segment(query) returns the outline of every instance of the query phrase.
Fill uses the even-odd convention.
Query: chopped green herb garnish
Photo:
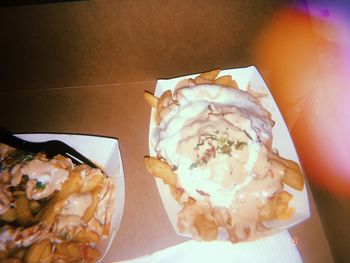
[[[246,145],[248,144],[245,142],[237,141],[237,142],[234,147],[235,147],[236,150],[240,150]]]
[[[36,184],[36,188],[40,190],[44,190],[46,186],[46,184],[41,183],[43,182],[38,181]]]
[[[197,160],[189,167],[191,170],[200,166],[208,163],[211,159],[216,157],[216,153],[224,154],[232,156],[233,150],[242,150],[245,145],[246,147],[247,142],[236,140],[231,140],[226,136],[220,136],[217,129],[213,134],[201,135],[196,145],[193,149],[197,154]],[[200,154],[199,151],[203,148]]]

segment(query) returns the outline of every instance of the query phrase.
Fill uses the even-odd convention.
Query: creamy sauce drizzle
[[[172,104],[171,110],[167,109],[166,114],[160,114],[162,118],[152,137],[156,152],[176,168],[178,184],[189,196],[200,202],[208,203],[213,207],[224,207],[228,209],[233,219],[235,234],[239,238],[254,229],[259,217],[259,208],[265,204],[268,198],[282,190],[281,178],[284,172],[284,167],[269,161],[269,153],[271,149],[273,123],[268,112],[262,107],[254,97],[238,89],[231,89],[215,85],[199,85],[176,89],[174,95],[176,104]]]
[[[22,177],[24,175],[28,176],[29,180],[27,184],[26,192],[28,199],[32,199],[37,200],[44,198],[50,195],[55,191],[61,189],[62,185],[68,178],[69,172],[65,169],[57,167],[56,160],[44,161],[36,159],[23,166],[18,174]],[[36,187],[38,182],[44,187]],[[14,177],[13,181],[16,181],[16,177]]]
[[[69,196],[65,202],[63,209],[61,213],[63,215],[75,215],[81,217],[82,217],[87,209],[92,203],[92,197],[91,193],[86,193],[88,194],[73,194]]]
[[[45,239],[50,239],[51,241],[62,242],[62,239],[72,237],[82,229],[87,229],[90,231],[94,231],[101,236],[105,236],[109,234],[109,228],[111,221],[115,196],[115,188],[114,179],[108,177],[98,169],[93,169],[86,165],[73,166],[71,160],[62,156],[58,155],[49,160],[43,155],[37,154],[33,160],[23,162],[1,171],[0,184],[0,214],[6,213],[11,206],[11,202],[13,202],[13,193],[9,190],[11,186],[16,188],[18,185],[21,192],[24,187],[28,200],[32,199],[36,200],[51,196],[56,191],[60,191],[63,185],[69,178],[70,174],[80,175],[82,182],[82,188],[86,188],[90,180],[94,180],[93,176],[104,176],[98,187],[101,187],[101,198],[93,215],[89,222],[83,222],[84,215],[93,203],[92,191],[82,190],[68,196],[62,204],[56,203],[60,211],[50,225],[41,224],[39,223],[29,227],[14,227],[10,225],[6,225],[0,228],[0,251],[7,251],[15,247],[26,247],[38,241]],[[0,144],[1,160],[13,149]],[[26,182],[24,179],[24,174],[29,178]],[[56,202],[54,198],[50,200]],[[56,204],[51,203],[52,206]]]

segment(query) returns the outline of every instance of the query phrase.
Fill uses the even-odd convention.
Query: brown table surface
[[[148,152],[148,132],[150,109],[143,99],[144,90],[154,91],[155,81],[134,83],[78,87],[37,90],[8,91],[0,93],[0,123],[8,129],[14,132],[48,132],[79,133],[95,135],[104,135],[118,138],[124,166],[126,190],[125,195],[125,206],[122,221],[116,238],[106,258],[105,262],[128,259],[152,253],[158,250],[180,243],[186,239],[175,234],[161,202],[155,182],[152,176],[148,174],[143,164],[143,158]],[[289,230],[296,241],[304,262],[313,262],[317,263],[333,261],[313,198],[310,192],[311,218]]]

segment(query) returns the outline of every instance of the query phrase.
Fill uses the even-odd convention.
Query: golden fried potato
[[[270,198],[266,204],[262,207],[260,208],[259,213],[260,211],[259,216],[260,220],[272,220],[276,218],[276,213],[278,202],[277,203],[277,198]]]
[[[282,191],[279,193],[274,197],[269,199],[267,203],[261,208],[260,207],[260,212],[259,216],[261,220],[272,220],[276,219],[283,220],[289,219],[293,216],[295,209],[293,208],[289,208],[288,205],[289,201],[293,198],[293,195],[285,191]]]
[[[93,216],[99,203],[101,191],[102,190],[101,186],[97,186],[92,193],[92,203],[88,209],[85,212],[82,218],[85,223],[88,223]]]
[[[33,218],[33,223],[38,223],[41,219],[46,209],[44,208],[43,208],[38,211],[40,212],[37,212]]]
[[[172,95],[172,91],[170,90],[168,90],[164,92],[158,100],[156,109],[155,118],[154,116],[156,124],[158,125],[160,121],[164,116],[163,109],[168,107],[170,104],[174,103],[174,101]]]
[[[20,195],[16,197],[15,198],[15,202],[16,206],[15,207],[16,213],[16,217],[17,221],[20,225],[25,226],[29,224],[33,221],[33,217],[31,212],[29,204],[29,200],[24,195]]]
[[[304,184],[304,179],[302,174],[300,173],[299,173],[293,169],[289,168],[287,168],[285,174],[282,179],[282,182],[299,191],[303,190]]]
[[[65,243],[61,243],[55,244],[54,249],[53,253],[54,252],[56,254],[60,254],[65,255],[66,253],[67,244],[70,242],[63,242]]]
[[[270,153],[270,158],[280,162],[284,164],[287,167],[291,169],[292,169],[298,173],[302,174],[301,169],[299,165],[299,164],[292,160],[286,159],[276,154],[272,153]]]
[[[60,243],[55,245],[54,255],[59,255],[66,259],[69,259],[73,261],[78,259],[82,258],[81,247],[79,243],[75,242],[67,242],[63,243]]]
[[[54,221],[57,215],[61,213],[62,209],[63,209],[65,200],[59,200],[61,201],[57,201],[54,203],[50,204],[50,206],[46,207],[46,208],[42,215],[40,219],[41,222],[46,224],[47,225],[51,225]]]
[[[151,93],[147,91],[145,91],[144,94],[144,98],[148,105],[151,106],[151,107],[156,109],[158,104],[158,97],[155,96]]]
[[[77,233],[73,238],[72,241],[80,242],[85,243],[93,242],[91,243],[97,243],[100,239],[99,235],[96,232],[85,229],[83,229]]]
[[[1,260],[1,263],[21,263],[21,260],[20,259],[15,257],[10,257],[12,258],[8,258]]]
[[[164,92],[158,100],[157,106],[156,109],[157,109],[156,112],[157,113],[156,122],[159,123],[159,121],[163,116],[163,109],[168,107],[169,105],[174,103],[174,101],[172,95],[172,91],[170,90],[168,90]]]
[[[34,200],[30,200],[29,203],[30,211],[31,209],[32,213],[38,212],[39,211],[41,207],[40,203]]]
[[[295,208],[292,207],[288,209],[283,213],[279,215],[277,215],[276,219],[281,220],[286,220],[291,219],[295,212],[296,211]]]
[[[232,79],[232,76],[228,75],[224,75],[226,76],[222,76],[216,79],[215,78],[215,83],[226,87],[237,88],[238,88],[238,85],[236,81]]]
[[[201,214],[197,216],[194,221],[194,225],[201,239],[205,241],[210,241],[215,240],[217,239],[218,231],[218,227],[214,220],[209,220],[203,215],[205,214]]]
[[[99,252],[95,249],[87,245],[87,244],[75,242],[65,242],[67,243],[62,243],[58,244],[55,246],[54,255],[58,258],[65,260],[67,260],[70,262],[80,262],[83,258],[83,262],[96,262],[101,256]]]
[[[21,259],[21,261],[24,257],[26,250],[26,248],[22,248],[20,249],[15,252],[13,256],[16,258]]]
[[[196,85],[205,84],[213,84],[214,82],[214,80],[209,80],[200,76],[197,76],[194,80],[194,81]]]
[[[67,198],[70,194],[79,192],[82,187],[83,182],[82,181],[80,174],[74,173],[75,172],[71,173],[68,180],[63,184],[61,189],[58,193],[55,199],[57,201],[63,200]]]
[[[288,167],[292,169],[298,173],[302,174],[302,172],[300,166],[295,162],[291,160],[287,160],[286,158],[287,167]]]
[[[285,171],[284,175],[282,179],[282,182],[297,190],[302,191],[304,187],[304,178],[301,171],[300,166],[295,162],[291,160],[285,159],[273,153],[270,153],[270,158],[271,162],[277,162],[284,166],[285,167]]]
[[[0,251],[0,260],[4,259],[8,256],[8,252],[6,251]]]
[[[96,173],[98,174],[91,175],[89,178],[89,179],[86,184],[84,184],[80,190],[80,192],[84,193],[87,192],[91,192],[102,183],[105,177],[104,176],[102,173]]]
[[[27,194],[26,193],[24,190],[16,190],[13,192],[13,196],[16,196],[14,197],[18,196],[23,195],[23,196]]]
[[[232,218],[228,209],[224,207],[213,207],[211,210],[211,214],[217,225],[221,227],[225,227],[231,224],[232,222]]]
[[[99,252],[95,249],[89,246],[84,249],[84,258],[86,262],[96,262],[101,256]]]
[[[207,72],[201,73],[200,73],[198,77],[205,78],[203,79],[214,81],[221,71],[221,69],[215,69]]]
[[[294,196],[286,191],[282,191],[277,195],[276,199],[277,197],[277,202],[280,203],[288,203],[293,197]]]
[[[24,262],[27,263],[40,263],[43,258],[44,255],[46,257],[48,250],[51,253],[52,246],[49,240],[42,240],[44,241],[37,242],[31,245],[27,250],[24,256]]]
[[[157,106],[157,110],[160,112],[163,108],[167,107],[169,104],[170,103],[174,102],[173,99],[172,95],[172,91],[170,90],[168,90],[164,92],[158,100]]]
[[[177,189],[176,185],[170,185],[169,183],[169,188],[171,195],[172,193],[173,198],[179,202],[182,195],[183,190],[181,191],[178,187]]]
[[[77,243],[69,242],[66,247],[66,252],[70,259],[71,258],[80,258],[82,257],[82,253],[81,248]]]
[[[152,157],[145,157],[144,160],[145,165],[147,169],[152,175],[162,179],[166,184],[172,185],[176,185],[177,180],[176,175],[173,171],[171,166],[168,164],[156,158]]]
[[[286,203],[277,203],[276,208],[276,218],[279,218],[277,217],[285,213],[288,209],[288,204]]]
[[[0,215],[0,220],[5,221],[10,223],[11,222],[15,221],[16,219],[16,212],[15,208],[11,208],[3,214]]]
[[[39,262],[53,262],[49,259],[52,257],[52,245],[50,242],[48,245],[44,246],[43,251],[42,249],[41,259],[40,257],[41,261]]]

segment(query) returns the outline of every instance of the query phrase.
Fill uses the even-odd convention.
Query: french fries
[[[96,232],[85,229],[83,229],[77,233],[73,238],[72,241],[74,241],[84,243],[88,242],[97,243],[100,239],[100,237]]]
[[[89,179],[86,184],[84,184],[80,190],[80,192],[84,193],[87,192],[93,192],[95,188],[99,187],[102,182],[103,184],[104,177],[102,173],[98,173],[98,174],[91,175]]]
[[[303,190],[304,184],[304,182],[303,175],[294,170],[290,168],[287,168],[284,177],[282,178],[282,182],[299,191]]]
[[[0,215],[0,220],[2,220],[6,222],[14,222],[16,219],[16,212],[15,208],[10,208],[8,211],[3,214]]]
[[[43,212],[42,218],[41,216],[40,221],[48,226],[52,225],[57,215],[61,213],[62,209],[63,209],[65,200],[59,200],[61,201],[57,201],[51,205],[45,208],[47,209]]]
[[[73,262],[96,262],[102,255],[94,248],[102,237],[108,236],[110,232],[115,195],[115,182],[99,169],[90,167],[86,165],[73,165],[71,160],[60,155],[50,158],[41,153],[35,155],[14,149],[15,154],[8,157],[12,162],[1,163],[0,176],[6,176],[0,183],[1,212],[0,217],[0,232],[6,233],[6,237],[0,240],[0,249],[6,251],[0,251],[0,262],[13,263],[41,263],[60,262],[64,263]],[[11,180],[11,176],[19,179],[15,182]],[[2,153],[4,146],[0,143],[0,150]],[[8,165],[16,165],[16,169]]]
[[[170,193],[171,193],[173,197],[176,201],[180,202],[180,199],[182,195],[182,192],[175,186],[177,185],[173,185],[169,184]]]
[[[99,252],[95,249],[89,246],[88,246],[82,251],[84,251],[84,255],[87,262],[96,262],[101,256]]]
[[[217,77],[222,69],[216,69],[214,70],[202,73],[193,79],[186,80],[187,84],[193,83],[194,85],[205,84],[216,84],[228,87],[234,88],[238,88],[237,82],[231,78],[233,77],[228,75]],[[164,92],[160,98],[157,97],[151,93],[147,91],[144,92],[144,98],[147,104],[156,110],[155,123],[158,124],[161,117],[159,114],[163,109],[167,107],[169,103],[174,102],[172,97],[172,93],[169,89],[168,91]]]
[[[24,226],[28,225],[33,221],[33,217],[31,212],[28,199],[23,195],[20,195],[15,198],[16,208],[15,206],[16,214],[16,218],[19,224]]]
[[[236,222],[245,217],[231,211],[234,209],[224,206],[216,205],[212,208],[215,191],[208,188],[200,181],[198,189],[193,186],[193,182],[188,182],[188,187],[186,188],[187,177],[180,177],[181,181],[177,182],[176,170],[168,163],[175,163],[178,165],[182,165],[181,160],[176,158],[171,158],[168,153],[169,160],[164,160],[158,151],[156,157],[145,157],[144,162],[146,169],[154,176],[163,180],[169,187],[170,192],[174,199],[182,206],[182,210],[179,212],[177,225],[180,232],[192,233],[195,237],[197,235],[203,240],[208,241],[217,239],[219,229],[225,229],[233,242],[249,239],[253,236],[253,231],[261,233],[269,229],[263,225],[264,221],[279,220],[287,220],[292,218],[295,212],[295,208],[289,206],[294,195],[282,189],[287,185],[301,192],[304,188],[304,179],[300,167],[296,162],[282,158],[273,152],[272,146],[272,137],[265,140],[260,141],[264,150],[266,149],[266,153],[259,158],[268,164],[268,171],[264,174],[259,174],[260,177],[256,177],[252,180],[266,180],[268,185],[265,192],[269,192],[269,196],[268,200],[265,193],[262,197],[256,198],[260,201],[253,200],[242,200],[242,203],[252,203],[254,208],[254,215],[247,213],[251,217],[246,225],[242,222]],[[188,173],[195,178],[201,170],[205,173],[210,169],[210,175],[213,176],[213,166],[210,166],[211,158],[215,158],[215,154],[223,154],[217,150],[213,155],[211,149],[219,149],[215,140],[219,141],[219,136],[221,131],[210,131],[211,127],[208,128],[206,120],[201,114],[206,113],[202,108],[206,106],[207,101],[203,103],[206,98],[202,100],[203,94],[208,90],[208,95],[211,87],[215,90],[222,90],[228,87],[228,94],[240,94],[232,89],[239,89],[237,82],[229,75],[220,75],[221,69],[214,70],[202,73],[193,78],[183,79],[177,83],[174,91],[170,90],[165,91],[159,98],[148,92],[143,93],[146,101],[156,111],[156,132],[158,132],[159,137],[168,136],[164,126],[168,125],[172,128],[177,124],[175,121],[171,123],[172,119],[163,119],[166,113],[177,114],[177,105],[180,118],[185,118],[188,108],[186,108],[190,102],[176,101],[178,90],[182,89],[192,95],[197,97],[200,102],[193,107],[200,112],[198,123],[203,122],[203,125],[197,124],[192,115],[191,120],[182,127],[192,129],[188,134],[184,131],[179,129],[171,129],[169,136],[173,136],[174,130],[180,133],[186,134],[181,142],[182,143],[187,139],[191,144],[188,149],[194,148],[194,152],[188,152],[186,147],[186,157],[191,156],[193,164],[189,166],[190,171],[193,168],[199,169]],[[201,140],[205,137],[204,142],[199,140],[197,146],[193,148],[192,144],[194,136],[192,130],[200,130],[202,127],[215,134],[206,141],[206,134],[198,132]],[[197,94],[194,90],[196,85],[200,85],[202,89],[203,93]],[[187,163],[191,164],[187,159],[184,165],[179,168],[178,172],[185,171]],[[265,126],[273,125],[272,114],[268,112],[270,118]],[[236,210],[240,209],[238,202],[231,206]],[[225,105],[217,107],[217,111],[211,113],[217,114]],[[219,193],[215,198],[215,202],[219,202]],[[256,224],[249,221],[252,218],[255,218]],[[163,150],[168,151],[169,145],[166,145]],[[164,120],[164,124],[159,128],[159,123]],[[197,156],[197,160],[193,160],[193,156]],[[209,208],[203,206],[209,203]],[[228,103],[228,106],[236,106],[235,104],[232,105]],[[212,147],[205,148],[206,144]],[[186,176],[186,174],[181,174],[178,176]],[[190,200],[192,205],[187,205]],[[177,121],[177,115],[173,118]],[[217,102],[215,97],[213,103]],[[224,115],[224,108],[221,113]],[[248,109],[246,114],[250,114]],[[163,142],[168,142],[165,138]],[[225,149],[230,153],[230,149]],[[243,191],[246,186],[242,186]],[[239,186],[237,191],[241,191]],[[216,121],[215,116],[212,120]],[[225,146],[230,147],[229,143]],[[173,99],[173,91],[175,95]],[[250,92],[252,96],[256,96]],[[209,189],[207,193],[205,189]],[[220,85],[220,87],[213,85]],[[239,111],[240,106],[237,107]],[[209,167],[202,167],[205,165]]]
[[[226,75],[218,77],[218,74],[219,76],[221,70],[220,69],[216,69],[214,70],[199,74],[194,80],[195,84],[217,84],[222,86],[234,88],[238,88],[238,86],[236,81],[232,79],[232,76],[228,75]]]
[[[63,185],[61,191],[60,190],[55,198],[56,201],[65,200],[71,194],[79,192],[82,187],[82,179],[80,175],[75,173],[72,173],[69,178]]]
[[[23,259],[25,254],[26,250],[25,248],[20,248],[22,249],[18,249],[14,254],[13,257],[21,260]]]
[[[77,243],[69,242],[65,244],[65,251],[66,255],[70,257],[71,258],[78,259],[81,255],[81,250],[80,246]]]
[[[286,191],[281,191],[277,196],[277,202],[280,203],[288,203],[293,197],[294,196]]]
[[[88,209],[85,212],[82,218],[85,223],[88,223],[91,219],[95,213],[95,212],[100,200],[100,196],[102,188],[99,186],[98,186],[93,190],[92,195],[92,203]]]
[[[215,78],[215,83],[223,86],[234,88],[238,88],[238,85],[236,81],[232,79],[232,76],[226,75],[224,76],[222,76],[216,79]]]
[[[217,77],[221,71],[221,69],[215,69],[207,72],[201,73],[200,73],[198,77],[208,80],[214,81]],[[196,81],[196,78],[195,79]]]
[[[158,98],[149,92],[145,91],[144,94],[144,98],[146,102],[147,102],[150,107],[151,105],[151,107],[156,109],[158,104]]]
[[[207,241],[209,241],[216,240],[218,235],[218,227],[215,221],[207,219],[204,214],[201,214],[197,216],[194,221],[194,225],[198,233],[202,240]]]
[[[96,262],[101,256],[99,252],[95,249],[82,243],[74,242],[65,242],[67,243],[62,243],[55,245],[53,253],[53,257],[57,259],[58,263],[61,260],[65,260],[71,262],[80,262],[83,258],[84,262]]]
[[[291,219],[293,215],[294,215],[296,210],[295,209],[294,207],[291,207],[289,208],[282,213],[276,216],[278,217],[275,219],[282,220],[287,220]]]
[[[284,165],[285,169],[283,179],[282,177],[282,182],[299,191],[303,190],[304,186],[304,179],[300,168],[298,164],[294,161],[285,159],[273,153],[270,153],[270,157],[271,161],[279,162],[280,164]]]
[[[277,203],[276,210],[276,218],[277,218],[281,215],[285,213],[288,209],[288,204],[286,203]]]
[[[20,263],[22,262],[19,258],[13,257],[9,258],[7,258],[1,261],[1,263]]]
[[[278,203],[276,198],[270,198],[266,204],[262,207],[260,208],[260,212],[259,216],[262,221],[268,220],[272,220],[276,218],[276,212]]]
[[[31,211],[33,214],[39,211],[41,207],[40,203],[34,200],[30,200],[29,202],[29,206]]]
[[[0,260],[2,260],[6,258],[7,258],[8,254],[8,252],[6,251],[0,251]]]
[[[171,166],[164,162],[156,158],[152,157],[145,157],[144,159],[144,163],[148,171],[153,175],[163,180],[165,184],[172,185],[176,185],[176,181],[177,181],[175,173],[173,171]]]
[[[38,242],[35,243],[28,248],[24,256],[24,262],[27,263],[39,263],[43,261],[44,261],[44,259],[50,256],[52,247],[51,242],[48,239]]]
[[[54,255],[60,258],[66,259],[67,258],[73,261],[73,262],[78,260],[82,257],[81,254],[81,248],[78,243],[72,242],[67,242],[65,243],[58,244],[55,246]]]
[[[207,79],[201,76],[197,76],[194,80],[194,81],[197,85],[202,84],[213,84],[214,82],[214,80]]]
[[[285,220],[290,219],[294,213],[293,209],[289,208],[288,204],[291,199],[293,198],[292,194],[291,194],[286,191],[282,191],[275,196],[269,199],[267,203],[261,208],[260,209],[260,213],[259,215],[261,220],[275,220],[273,219]]]
[[[170,90],[166,90],[159,98],[157,103],[156,118],[156,123],[158,124],[160,120],[163,116],[163,111],[162,110],[167,107],[171,104],[174,103],[173,96],[172,98],[172,93]]]

